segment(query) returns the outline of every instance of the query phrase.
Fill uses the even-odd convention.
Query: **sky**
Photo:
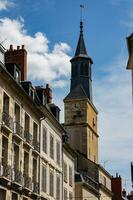
[[[84,5],[83,17],[84,27],[84,37],[88,54],[93,59],[93,102],[99,112],[98,116],[99,144],[99,161],[114,177],[117,171],[123,179],[123,185],[128,191],[131,189],[130,172],[130,162],[133,161],[133,111],[131,91],[131,72],[126,70],[128,55],[126,41],[126,37],[130,35],[133,31],[133,0],[57,0],[0,0],[0,41],[7,49],[11,43],[15,46],[24,44],[28,54],[28,80],[32,81],[34,85],[44,85],[48,82],[51,86],[53,91],[53,100],[61,109],[61,119],[62,123],[64,114],[63,101],[64,97],[68,94],[70,86],[70,71],[71,67],[69,61],[74,55],[79,35],[80,9],[80,4]]]

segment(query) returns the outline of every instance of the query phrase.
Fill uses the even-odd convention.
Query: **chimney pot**
[[[22,45],[22,49],[25,49],[25,47],[26,46]]]
[[[17,46],[17,50],[21,49],[20,48],[20,46]]]
[[[11,52],[13,49],[13,45],[11,43],[10,48]]]

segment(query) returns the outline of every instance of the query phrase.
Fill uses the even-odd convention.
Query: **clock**
[[[73,103],[71,109],[74,111],[81,111],[81,107],[79,103],[75,103],[74,105]]]

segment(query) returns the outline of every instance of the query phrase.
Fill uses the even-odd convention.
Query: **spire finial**
[[[80,5],[80,16],[81,14],[80,19],[80,33],[83,34],[83,18],[82,20],[83,16],[83,13],[84,5]]]

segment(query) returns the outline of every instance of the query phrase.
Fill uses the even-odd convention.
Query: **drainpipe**
[[[40,152],[39,159],[39,173],[38,171],[39,175],[39,188],[40,200],[41,198],[41,178],[40,180],[41,176],[41,172],[40,174],[41,170],[41,163],[40,165],[41,160],[40,155],[41,157],[41,138],[42,130],[41,132],[42,128],[41,124],[43,124],[41,122],[47,117],[43,116],[45,117],[40,118],[39,131],[39,145],[40,143],[39,148],[39,154]]]

